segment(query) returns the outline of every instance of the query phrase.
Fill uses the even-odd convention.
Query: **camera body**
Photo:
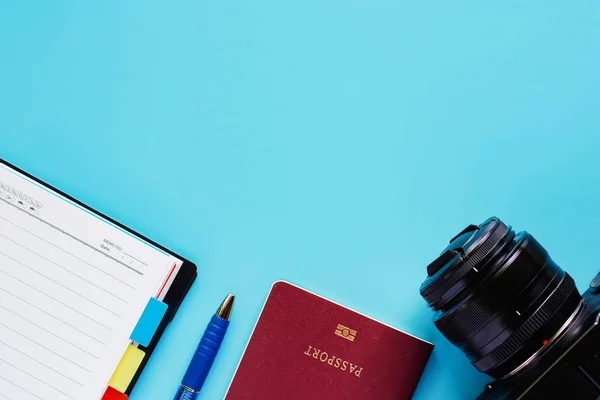
[[[520,370],[510,376],[498,379],[488,384],[477,400],[500,400],[517,399],[521,400],[562,399],[593,400],[600,399],[600,272],[592,281],[588,290],[583,293],[581,306],[573,320],[569,321],[563,332],[561,332],[538,353],[533,355],[527,364]]]
[[[439,331],[468,357],[475,368],[495,379],[486,386],[478,400],[514,400],[561,399],[600,400],[600,273],[592,280],[588,289],[581,295],[572,277],[553,261],[546,249],[528,232],[517,232],[494,216],[478,225],[470,225],[455,236],[437,258],[427,266],[427,276],[420,289],[420,294],[434,311],[434,322]]]

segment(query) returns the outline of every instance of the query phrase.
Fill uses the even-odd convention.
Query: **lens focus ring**
[[[465,299],[455,307],[440,315],[435,323],[439,330],[452,342],[458,345],[470,338],[482,329],[496,317],[500,311],[509,308],[512,314],[515,306],[504,299],[519,299],[521,294],[526,296],[525,289],[542,269],[556,270],[551,266],[559,267],[547,263],[548,255],[537,241],[527,234],[515,242],[515,250],[496,263],[496,268],[491,267],[490,276],[487,281],[482,283],[469,297]],[[537,265],[537,268],[527,268],[531,265]]]
[[[489,373],[490,369],[497,367],[499,363],[506,360],[510,356],[553,317],[557,317],[561,307],[566,304],[569,299],[578,303],[580,298],[576,288],[575,283],[571,276],[565,273],[565,275],[557,286],[544,303],[507,339],[500,345],[491,352],[479,360],[472,363],[480,372]],[[495,373],[496,377],[500,377],[503,373],[499,374]]]

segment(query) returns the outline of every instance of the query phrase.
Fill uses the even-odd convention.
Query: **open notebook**
[[[0,160],[0,400],[97,400],[101,398],[114,371],[132,341],[130,337],[150,298],[163,299],[182,265],[186,261],[25,174]]]

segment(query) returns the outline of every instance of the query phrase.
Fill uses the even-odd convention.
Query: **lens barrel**
[[[556,333],[560,331],[578,309],[581,302],[581,297],[572,278],[553,261],[546,250],[527,232],[516,233],[497,218],[493,217],[478,225],[470,225],[453,238],[438,258],[427,267],[428,276],[421,286],[420,293],[435,313],[434,322],[443,335],[464,352],[478,370],[496,378],[510,374],[550,341]]]

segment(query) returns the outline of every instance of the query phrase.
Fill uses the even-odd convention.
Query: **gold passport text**
[[[340,358],[335,355],[331,355],[327,352],[311,346],[309,345],[307,350],[303,353],[312,358],[339,370],[343,371],[347,371],[348,373],[360,378],[363,368],[348,361],[344,360]]]

